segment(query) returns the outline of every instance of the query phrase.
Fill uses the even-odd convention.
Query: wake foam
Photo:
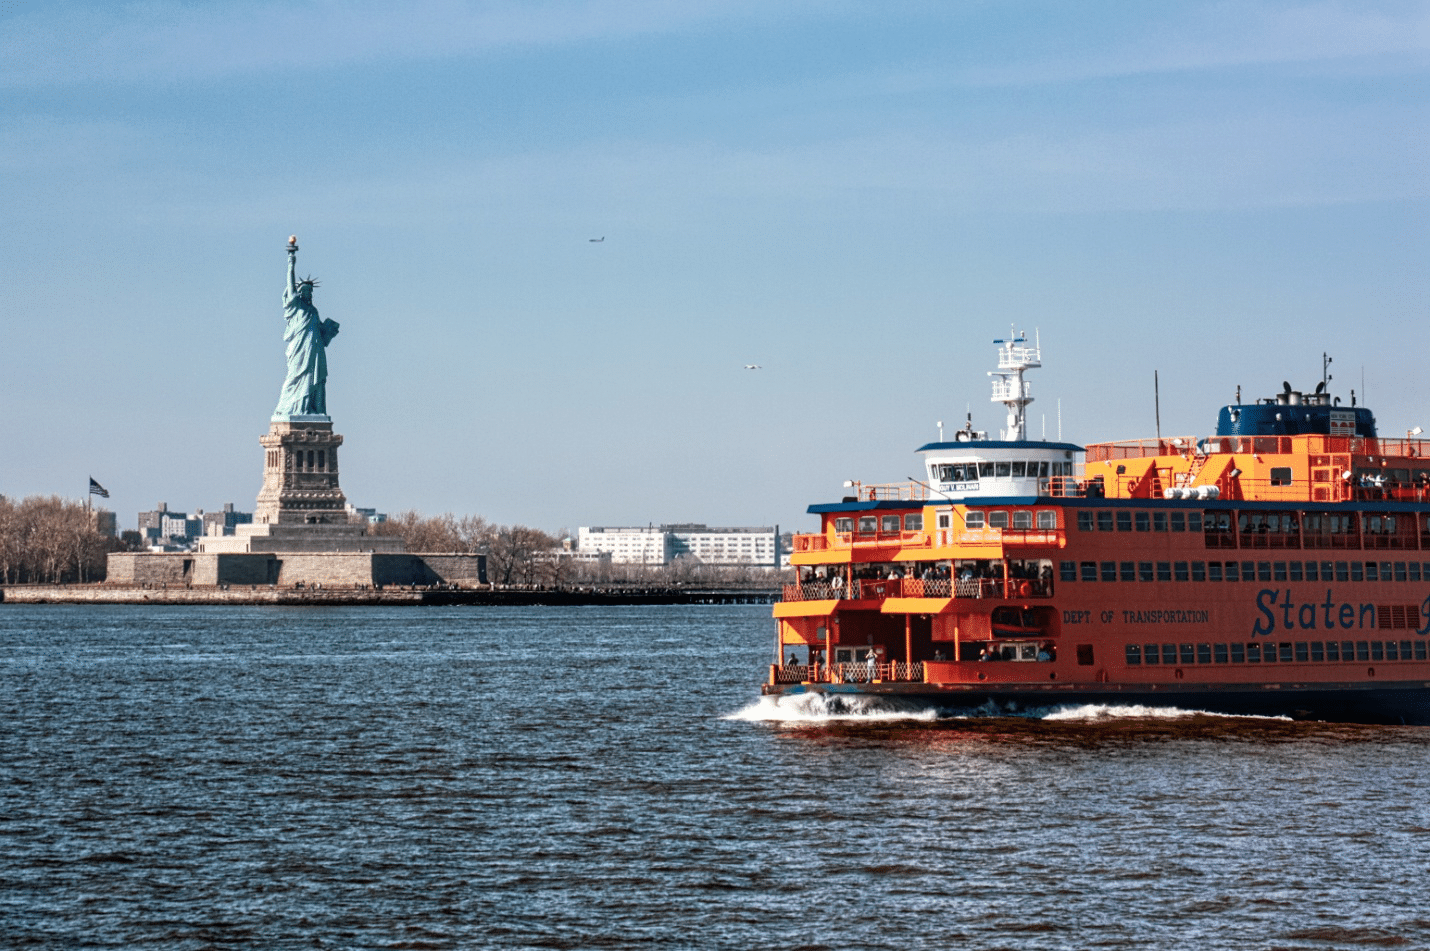
[[[862,695],[809,693],[776,697],[763,697],[746,708],[728,715],[723,719],[753,722],[801,723],[963,720],[1009,718],[1056,723],[1086,723],[1132,720],[1180,720],[1196,717],[1291,722],[1291,717],[1219,713],[1168,706],[1152,706],[1136,704],[1090,704],[1024,708],[1019,709],[993,702],[951,713],[897,698]]]
[[[1290,717],[1221,713],[1167,706],[1156,707],[1137,704],[1116,705],[1102,704],[1087,704],[1061,707],[1034,712],[1037,718],[1057,722],[1064,722],[1131,719],[1182,719],[1192,717],[1209,717],[1231,719],[1290,721]]]
[[[812,693],[777,697],[764,697],[742,710],[727,716],[723,719],[762,722],[811,722],[816,723],[846,721],[869,722],[907,720],[930,721],[938,718],[937,711],[926,706],[893,698],[862,695],[840,695]]]

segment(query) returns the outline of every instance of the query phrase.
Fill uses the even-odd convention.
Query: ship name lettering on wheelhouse
[[[1430,621],[1421,626],[1421,618],[1430,614],[1430,596],[1420,605],[1337,602],[1332,589],[1327,589],[1324,603],[1317,600],[1295,602],[1290,590],[1262,589],[1257,593],[1256,606],[1262,616],[1253,622],[1252,635],[1270,635],[1280,628],[1290,630],[1373,628],[1393,628],[1416,629],[1415,633],[1422,635],[1430,633]]]

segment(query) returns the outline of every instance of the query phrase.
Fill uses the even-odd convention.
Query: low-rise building
[[[612,564],[666,565],[678,558],[688,558],[702,564],[736,566],[778,567],[780,563],[779,527],[713,527],[700,523],[671,523],[658,526],[636,527],[599,526],[579,528],[577,550],[584,552],[610,553]]]

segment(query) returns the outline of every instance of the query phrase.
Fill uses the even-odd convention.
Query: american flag
[[[91,476],[89,479],[89,495],[97,495],[104,498],[108,498],[111,494]]]

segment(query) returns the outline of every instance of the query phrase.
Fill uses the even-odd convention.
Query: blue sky
[[[262,476],[259,443],[281,385],[283,242],[299,235],[301,269],[323,280],[314,300],[343,330],[330,349],[329,407],[344,443],[342,486],[355,505],[474,515],[548,528],[675,521],[808,527],[805,504],[840,496],[842,480],[895,481],[917,472],[913,450],[972,409],[976,426],[997,431],[1003,415],[988,399],[993,340],[1013,326],[1040,333],[1046,367],[1032,372],[1031,430],[1083,443],[1153,435],[1152,373],[1160,374],[1162,433],[1205,434],[1240,384],[1247,399],[1319,381],[1322,351],[1333,354],[1334,392],[1364,394],[1387,435],[1430,424],[1426,357],[1430,292],[1430,4],[1385,2],[607,2],[14,2],[0,3],[0,371],[0,494],[81,494],[90,474],[110,488],[123,527],[160,499],[179,509],[251,508]]]

